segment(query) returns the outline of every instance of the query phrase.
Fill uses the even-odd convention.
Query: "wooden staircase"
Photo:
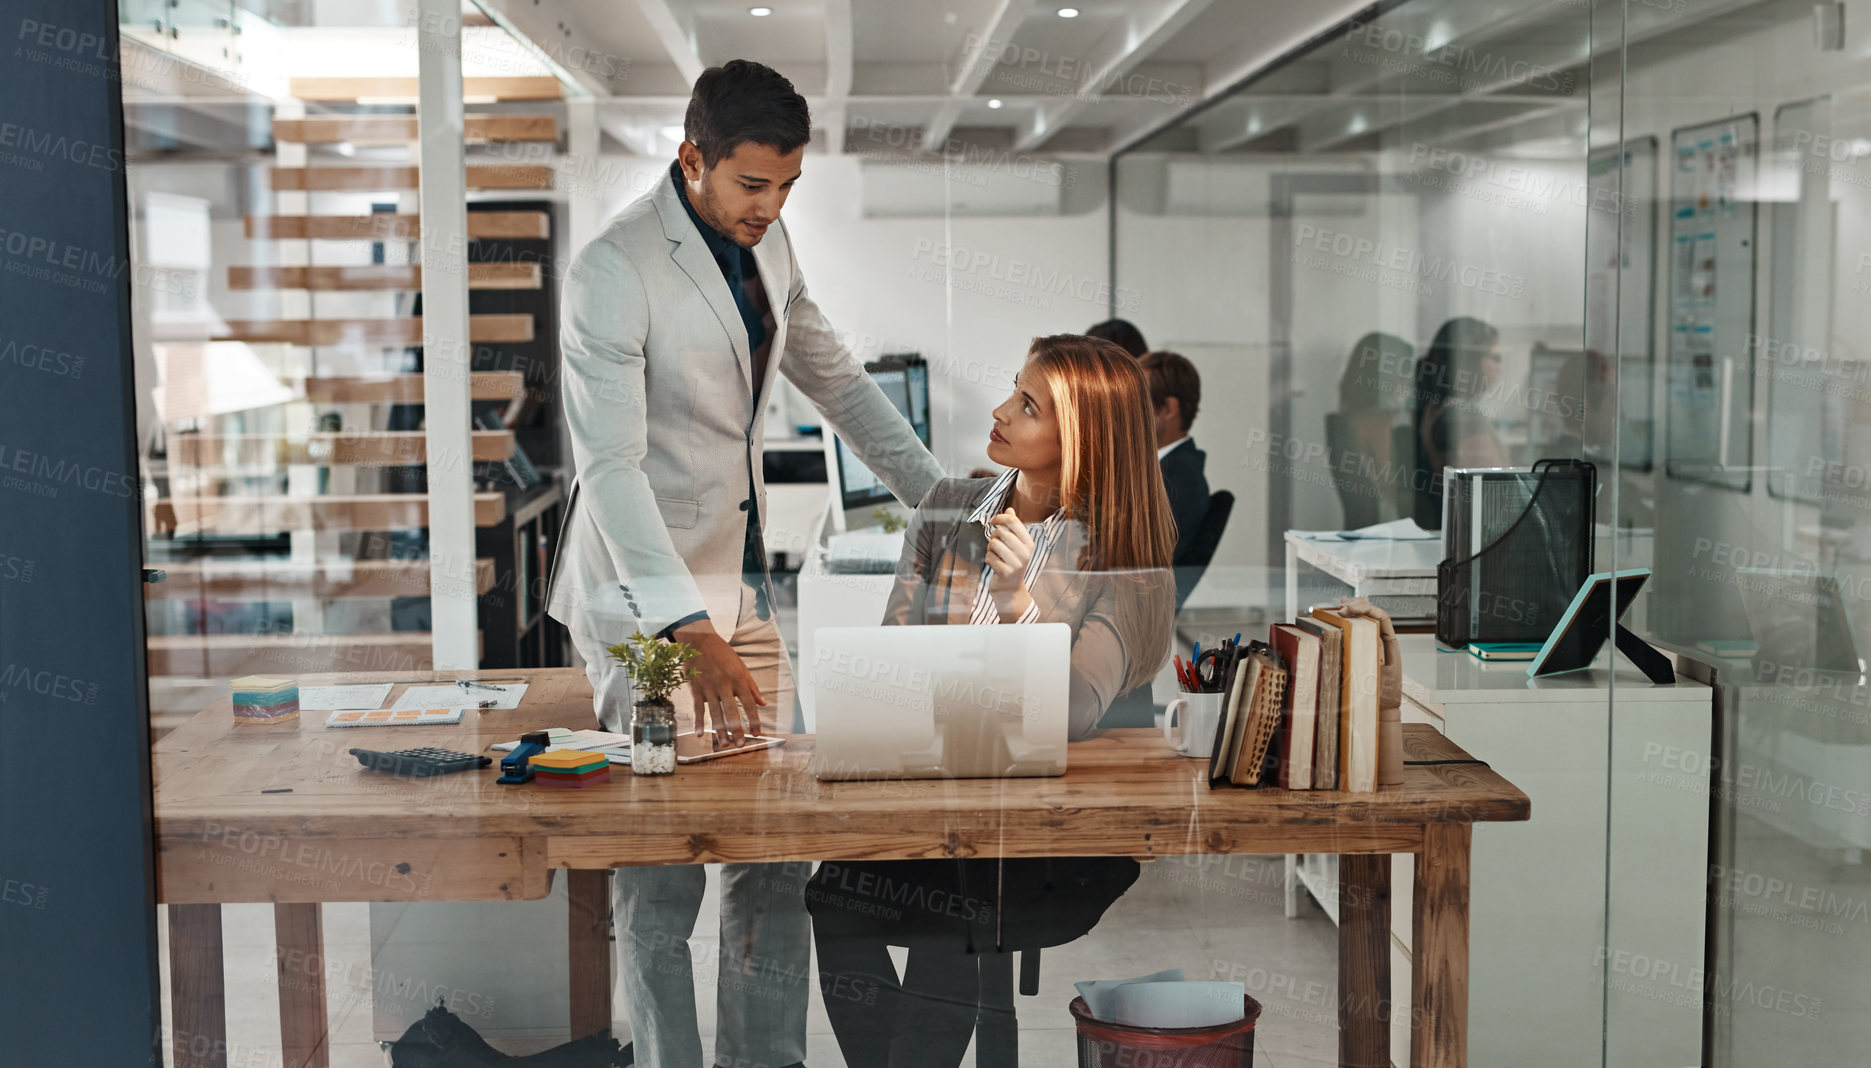
[[[420,291],[422,268],[418,265],[359,265],[355,266],[309,266],[229,267],[229,288],[239,290],[296,289],[322,291],[353,291],[376,290]],[[471,289],[539,289],[541,282],[541,269],[538,263],[487,262],[468,264],[468,284]]]
[[[214,560],[168,565],[164,581],[145,585],[145,600],[252,600],[378,598],[427,595],[430,587],[430,566],[427,560],[359,560],[303,562],[280,558],[251,560]],[[476,594],[486,594],[495,586],[494,562],[484,559],[475,562]]]
[[[423,345],[423,319],[410,313],[422,285],[420,216],[415,213],[417,117],[412,113],[316,113],[319,108],[416,100],[415,78],[298,78],[271,129],[279,158],[263,172],[271,209],[243,217],[253,261],[227,268],[226,288],[262,315],[224,320],[208,340],[247,344],[298,396],[281,406],[206,416],[167,430],[168,492],[145,509],[150,538],[180,559],[151,560],[168,578],[145,586],[146,604],[192,630],[149,638],[149,671],[192,707],[232,675],[343,671],[377,673],[432,667],[430,631],[357,630],[356,620],[383,619],[398,601],[430,593],[430,560],[402,556],[429,522],[426,493],[382,491],[404,469],[432,463],[426,435],[400,407],[424,403],[424,377],[410,370],[406,350]],[[533,146],[491,162],[470,159],[465,174],[470,191],[549,191],[555,174],[548,158],[563,131],[553,114],[467,114],[464,138],[469,145],[512,143]],[[468,211],[466,237],[477,242],[543,242],[552,234],[545,210]],[[548,284],[540,257],[467,263],[467,285],[473,291],[540,291]],[[538,334],[534,314],[471,314],[468,332],[479,362],[488,346],[532,342]],[[559,100],[560,84],[552,78],[467,78],[466,98],[533,101]],[[513,370],[475,370],[468,385],[478,411],[500,404],[512,412],[527,398],[525,375]],[[513,430],[474,428],[469,457],[444,457],[443,463],[499,463],[517,454]],[[484,555],[470,564],[477,595],[513,595],[516,579]],[[473,494],[473,523],[484,531],[508,520],[503,492]],[[360,197],[392,200],[397,210],[357,214]],[[396,145],[407,146],[406,162],[374,162]],[[393,535],[404,540],[395,559],[379,559]],[[175,714],[151,687],[159,722]]]
[[[376,213],[362,216],[326,216],[282,215],[245,217],[245,233],[249,239],[317,240],[414,241],[420,237],[420,216],[415,214]],[[549,217],[544,211],[514,211],[510,212],[469,212],[467,222],[467,236],[472,239],[545,239],[549,232]]]
[[[422,318],[411,316],[399,318],[278,320],[228,320],[225,329],[213,335],[215,340],[325,347],[348,345],[417,346],[423,343]],[[477,342],[527,341],[533,338],[534,325],[531,316],[507,315],[470,315],[469,320],[469,340]]]
[[[216,465],[249,466],[263,463],[329,465],[427,464],[427,434],[421,431],[361,431],[353,432],[319,432],[289,439],[275,434],[186,434],[171,439],[170,461],[193,467],[211,467]],[[471,431],[472,459],[478,463],[508,460],[514,455],[514,434],[510,431]]]

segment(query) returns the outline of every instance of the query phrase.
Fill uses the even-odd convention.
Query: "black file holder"
[[[1446,645],[1459,648],[1474,642],[1543,642],[1564,614],[1574,594],[1592,571],[1596,470],[1592,463],[1574,459],[1541,459],[1529,469],[1451,469],[1444,478],[1444,560],[1438,566],[1436,637]]]

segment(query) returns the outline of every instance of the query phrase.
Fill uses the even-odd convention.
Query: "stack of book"
[[[1249,641],[1235,658],[1221,689],[1225,696],[1209,767],[1210,786],[1274,787],[1293,790],[1374,791],[1378,786],[1379,744],[1380,627],[1376,620],[1343,614],[1320,606],[1307,618],[1271,625],[1267,642]]]
[[[610,777],[608,756],[601,752],[566,749],[557,749],[537,754],[528,761],[534,772],[535,781],[545,786],[582,788],[607,781]]]
[[[299,709],[299,693],[296,681],[292,678],[253,675],[231,679],[233,714],[236,720],[255,721],[281,721],[297,716]]]

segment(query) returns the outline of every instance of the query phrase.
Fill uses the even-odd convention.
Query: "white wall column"
[[[572,259],[596,233],[603,220],[603,185],[594,177],[605,173],[600,155],[602,134],[598,119],[598,102],[595,97],[583,96],[566,99],[566,156],[562,163],[570,177],[561,176],[561,188],[567,192],[566,202],[565,231],[556,236],[556,265],[561,279],[567,276]],[[561,419],[558,427],[560,455],[565,466],[564,476],[568,483],[576,474],[568,425]]]
[[[473,577],[475,556],[469,378],[472,350],[469,338],[464,127],[459,0],[418,0],[420,179],[424,369],[433,658],[437,670],[478,668],[477,601]]]

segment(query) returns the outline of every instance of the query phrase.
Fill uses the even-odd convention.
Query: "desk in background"
[[[1563,1068],[1599,1063],[1604,1040],[1608,1064],[1700,1064],[1702,1019],[1700,1005],[1642,998],[1653,986],[1645,976],[1605,993],[1606,968],[1595,952],[1601,945],[1644,955],[1647,961],[1680,962],[1683,975],[1703,967],[1710,797],[1707,760],[1715,728],[1711,688],[1681,676],[1674,685],[1657,686],[1610,650],[1588,671],[1530,680],[1524,662],[1485,662],[1467,653],[1440,651],[1432,635],[1400,636],[1404,666],[1404,721],[1431,727],[1525,789],[1534,805],[1534,820],[1526,827],[1476,829],[1473,858],[1472,963],[1474,1020],[1468,1045],[1475,1064]],[[1288,916],[1297,916],[1301,886],[1334,915],[1338,897],[1333,858],[1313,856],[1288,860]],[[1393,897],[1401,904],[1411,897],[1412,857],[1397,857],[1392,877]],[[1407,923],[1392,929],[1393,968],[1408,968],[1413,948]]]
[[[1069,772],[1060,778],[905,782],[820,782],[807,771],[812,739],[797,735],[784,747],[642,779],[625,772],[594,788],[572,791],[495,785],[492,769],[411,782],[361,770],[346,749],[433,746],[474,752],[533,728],[594,725],[589,686],[579,670],[515,671],[533,684],[517,709],[470,713],[463,725],[326,731],[314,714],[295,724],[235,726],[225,698],[161,740],[154,751],[158,902],[169,905],[172,1031],[221,1056],[207,1063],[178,1048],[177,1067],[226,1062],[219,905],[231,902],[274,902],[280,959],[321,954],[320,901],[535,900],[564,868],[570,900],[571,1034],[582,1036],[611,1026],[608,868],[632,865],[835,859],[1329,852],[1340,855],[1346,907],[1340,912],[1340,1063],[1372,1067],[1391,1063],[1390,854],[1423,854],[1418,892],[1408,910],[1418,943],[1410,968],[1409,1049],[1417,1068],[1467,1065],[1470,841],[1473,823],[1528,819],[1527,795],[1426,725],[1405,726],[1406,782],[1372,794],[1206,789],[1203,762],[1174,758],[1157,730],[1122,730],[1071,746]],[[323,976],[313,973],[280,988],[282,1042],[287,1062],[317,1068],[328,1063]],[[302,683],[353,681],[341,676],[307,677]],[[411,672],[412,683],[452,676]],[[1516,1018],[1541,1010],[1521,1004]]]
[[[1333,536],[1339,532],[1287,530],[1285,536],[1286,619],[1295,619],[1303,608],[1319,599],[1301,599],[1302,563],[1350,587],[1352,596],[1364,597],[1389,612],[1398,623],[1409,630],[1433,629],[1437,588],[1437,567],[1443,558],[1441,539],[1341,539]],[[1601,523],[1595,526],[1594,571],[1606,571],[1652,566],[1654,531],[1649,528],[1613,528]],[[1625,625],[1641,630],[1647,626],[1648,593],[1644,594],[1625,617]]]
[[[797,650],[795,686],[802,722],[798,728],[809,734],[816,729],[815,687],[816,635],[820,628],[873,626],[880,625],[895,579],[894,574],[832,572],[827,563],[827,541],[833,530],[831,508],[836,502],[825,502],[816,521],[816,535],[809,540],[797,575]]]
[[[1296,619],[1304,608],[1299,597],[1301,562],[1308,565],[1351,587],[1350,595],[1364,598],[1391,613],[1397,624],[1405,626],[1434,622],[1437,566],[1443,558],[1440,539],[1338,539],[1333,531],[1291,531],[1285,531],[1286,620]]]

